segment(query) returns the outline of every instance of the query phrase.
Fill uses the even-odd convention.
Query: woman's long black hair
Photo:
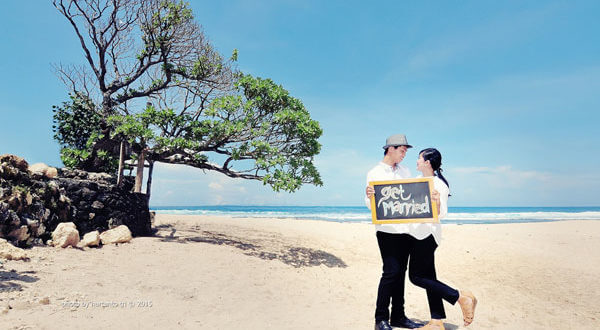
[[[424,161],[430,161],[432,168],[437,176],[449,187],[449,184],[445,177],[442,175],[442,171],[443,171],[441,167],[442,163],[442,158],[441,154],[437,149],[433,148],[427,148],[419,152],[420,156],[422,154]]]

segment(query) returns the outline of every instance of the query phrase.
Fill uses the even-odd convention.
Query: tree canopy
[[[187,165],[206,170],[213,170],[229,176],[263,181],[275,190],[294,191],[304,184],[322,184],[319,174],[313,163],[313,157],[321,151],[318,139],[323,133],[317,121],[313,120],[300,100],[291,96],[287,90],[269,79],[263,79],[239,72],[235,67],[237,51],[226,60],[210,45],[185,2],[170,0],[54,0],[53,4],[72,26],[80,43],[87,62],[86,66],[56,66],[59,75],[71,90],[73,97],[70,110],[80,103],[88,105],[84,109],[92,112],[86,118],[96,119],[100,134],[86,138],[86,152],[98,155],[102,152],[115,152],[114,144],[126,139],[136,154],[144,153],[147,161]],[[54,114],[64,147],[82,150],[83,135],[75,144],[68,138],[78,130],[74,120],[65,125],[66,116],[58,117]]]

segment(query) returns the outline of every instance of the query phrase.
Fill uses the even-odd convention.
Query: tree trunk
[[[154,161],[149,161],[149,168],[146,191],[146,196],[148,200],[150,199],[151,191],[152,177],[153,171]]]
[[[139,193],[141,192],[142,185],[143,179],[144,163],[145,153],[145,149],[142,149],[142,150],[139,154],[137,166],[137,170],[136,175],[134,192]]]
[[[125,142],[121,140],[120,147],[119,163],[118,172],[117,185],[120,186],[123,180],[124,156],[125,158]]]

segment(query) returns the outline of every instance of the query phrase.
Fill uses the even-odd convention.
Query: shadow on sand
[[[26,274],[35,274],[35,271],[29,271],[19,272],[12,270],[10,271],[0,270],[0,293],[4,293],[14,291],[22,291],[22,284],[14,282],[21,282],[30,283],[38,281],[38,278]]]
[[[185,231],[179,231],[171,225],[161,225],[156,227],[157,230],[155,236],[160,238],[164,242],[172,242],[185,243],[192,242],[231,246],[241,250],[247,255],[260,258],[264,260],[278,260],[288,265],[298,268],[303,267],[324,265],[333,268],[333,267],[346,268],[347,266],[344,261],[332,254],[321,250],[317,250],[306,247],[292,246],[286,246],[280,243],[273,246],[262,246],[255,242],[225,235],[220,233],[215,233],[208,231],[202,231],[195,229],[185,229]]]

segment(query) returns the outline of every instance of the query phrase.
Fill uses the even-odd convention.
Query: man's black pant
[[[422,240],[414,240],[410,255],[409,277],[412,283],[422,288],[426,289],[431,317],[433,319],[442,319],[446,318],[442,298],[452,304],[456,303],[459,297],[459,292],[445,284],[437,280],[436,275],[434,254],[437,244],[433,236],[431,235]]]
[[[391,320],[399,320],[405,317],[404,306],[404,292],[405,276],[410,252],[413,244],[416,239],[412,236],[408,234],[393,234],[377,231],[376,235],[383,263],[383,272],[379,284],[376,304],[375,319],[376,323],[390,320],[390,313],[389,311],[390,299],[392,304],[391,315]]]

